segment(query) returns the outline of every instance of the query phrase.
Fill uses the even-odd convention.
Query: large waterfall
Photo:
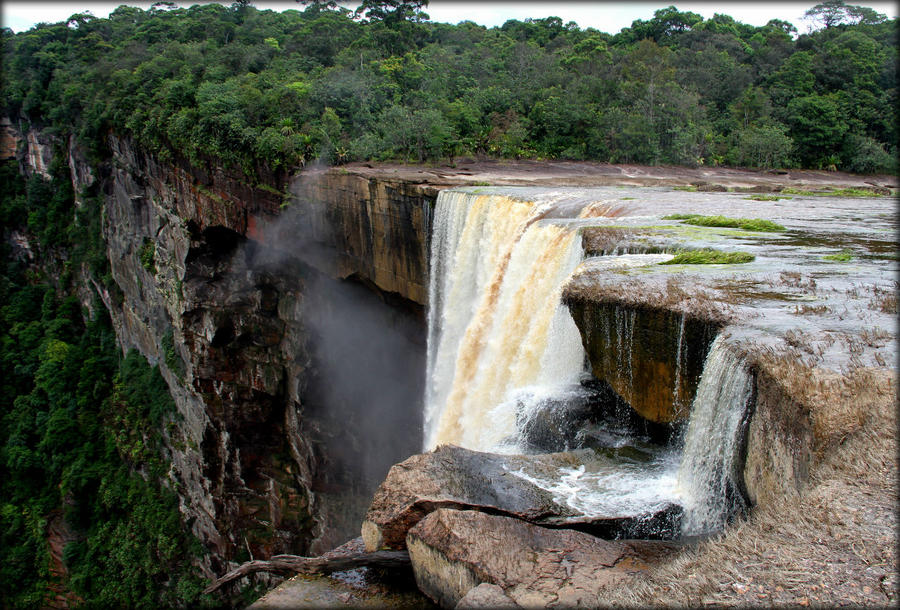
[[[584,370],[584,354],[578,329],[560,299],[562,286],[584,257],[575,224],[558,218],[560,208],[578,218],[580,206],[562,205],[549,193],[536,202],[496,193],[482,194],[474,188],[440,192],[433,219],[425,423],[426,451],[446,442],[481,451],[514,451],[522,448],[516,443],[517,419],[529,406],[576,389]],[[718,530],[742,503],[737,489],[736,458],[739,431],[751,392],[751,376],[736,350],[721,336],[714,341],[707,358],[691,410],[683,447],[654,447],[644,439],[620,437],[593,462],[561,471],[553,479],[533,481],[584,514],[632,514],[652,511],[671,502],[685,506],[683,533],[702,534]],[[596,273],[609,273],[619,268],[658,263],[670,254],[606,256],[583,263]],[[632,353],[634,312],[623,313],[624,326],[606,330],[616,333],[617,341],[607,340],[620,356]],[[685,337],[683,317],[677,340],[677,381]],[[640,459],[618,459],[624,444]]]
[[[582,370],[584,356],[577,328],[560,301],[561,286],[583,257],[576,231],[542,218],[551,203],[539,204],[502,195],[487,195],[462,191],[445,191],[440,194],[435,212],[432,244],[425,426],[426,450],[445,442],[480,450],[496,449],[515,432],[515,393],[525,388],[576,383]]]

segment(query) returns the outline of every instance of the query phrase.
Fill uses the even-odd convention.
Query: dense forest
[[[179,8],[163,1],[147,11],[122,5],[106,18],[74,13],[66,23],[42,24],[19,35],[3,29],[5,76],[1,102],[8,113],[63,131],[72,131],[101,158],[108,131],[131,135],[145,148],[165,159],[176,153],[195,163],[215,158],[247,172],[257,165],[273,170],[296,168],[318,158],[330,163],[363,160],[435,161],[456,156],[588,160],[658,164],[825,168],[864,173],[895,171],[897,132],[897,23],[872,10],[831,0],[809,9],[807,17],[820,28],[800,36],[794,24],[774,19],[761,28],[744,24],[720,13],[709,19],[671,6],[612,35],[554,17],[510,21],[490,29],[468,21],[455,25],[430,22],[423,11],[428,1],[366,0],[355,13],[328,1],[311,0],[283,13],[257,9],[246,1]]]
[[[85,205],[76,215],[68,167],[55,161],[50,181],[38,175],[23,180],[15,161],[0,165],[0,218],[3,232],[0,284],[0,362],[3,371],[0,395],[0,596],[2,608],[48,607],[57,595],[93,607],[144,607],[200,605],[203,583],[194,564],[204,552],[183,522],[171,483],[160,436],[162,428],[175,418],[175,405],[158,370],[133,350],[123,357],[105,309],[95,297],[92,316],[76,295],[76,270],[84,266],[101,281],[112,286],[100,226],[100,205]]]
[[[830,0],[809,10],[822,27],[802,36],[791,23],[775,20],[762,27],[748,26],[722,14],[709,19],[669,6],[613,35],[548,17],[487,28],[468,21],[455,25],[429,22],[423,2],[365,0],[357,12],[316,0],[282,12],[258,10],[247,1],[180,8],[161,2],[148,11],[122,5],[106,19],[76,13],[65,23],[41,24],[19,35],[4,27],[1,104],[8,117],[60,136],[75,135],[97,165],[109,157],[107,134],[128,136],[162,160],[181,158],[199,165],[221,162],[237,170],[286,172],[316,161],[448,161],[455,157],[562,159],[659,164],[826,168],[865,173],[896,171],[897,23],[871,10]],[[23,178],[15,161],[0,167],[0,221],[3,233],[0,278],[0,606],[44,607],[56,594],[92,607],[196,607],[215,602],[204,595],[197,565],[205,552],[181,518],[162,436],[178,415],[160,372],[135,351],[122,355],[103,305],[79,293],[79,278],[86,274],[116,296],[101,232],[102,192],[83,192],[84,205],[76,208],[64,150],[58,150],[48,180],[39,175]]]

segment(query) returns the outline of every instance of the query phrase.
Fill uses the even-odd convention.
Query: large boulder
[[[407,534],[407,545],[419,589],[444,608],[454,608],[461,600],[476,597],[467,595],[484,582],[499,587],[505,597],[524,607],[596,607],[601,603],[603,590],[620,585],[676,551],[675,543],[643,540],[604,540],[581,532],[543,528],[517,519],[478,512],[438,509],[423,519]],[[493,597],[502,601],[498,590],[492,589]]]
[[[596,456],[594,451],[587,449],[573,452],[536,455],[501,455],[474,451],[446,444],[431,452],[414,456],[393,467],[375,494],[362,526],[362,535],[368,551],[405,548],[407,532],[429,513],[440,508],[473,509],[488,513],[513,517],[536,524],[560,528],[573,528],[604,537],[671,537],[678,529],[681,513],[681,507],[668,505],[650,514],[618,515],[586,515],[556,500],[553,494],[532,482],[539,479],[552,480],[559,477],[560,468],[575,468]]]

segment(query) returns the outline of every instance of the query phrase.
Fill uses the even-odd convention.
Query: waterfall
[[[496,194],[486,195],[468,191],[442,191],[437,199],[433,228],[429,294],[425,444],[427,450],[445,442],[480,450],[494,449],[516,432],[514,394],[522,389],[576,383],[582,370],[584,356],[579,333],[566,308],[560,304],[561,286],[583,257],[577,232],[563,224],[541,219],[550,206]]]
[[[707,356],[689,419],[681,462],[678,473],[678,482],[685,508],[682,530],[685,535],[701,535],[721,529],[732,514],[742,507],[743,500],[736,487],[738,440],[752,390],[752,378],[746,365],[742,359],[720,334],[713,343]]]
[[[484,451],[516,450],[517,414],[527,419],[532,411],[578,387],[585,358],[578,329],[560,298],[563,285],[583,259],[577,228],[560,214],[577,212],[571,204],[550,194],[535,202],[497,193],[484,194],[471,189],[441,191],[434,211],[431,243],[424,443],[427,451],[445,442]],[[639,438],[624,438],[598,453],[592,461],[534,482],[584,514],[632,514],[656,510],[670,502],[684,504],[683,534],[696,535],[719,530],[743,502],[736,483],[738,441],[752,387],[750,372],[736,350],[720,334],[710,348],[693,404],[680,456],[676,447],[652,445]],[[632,355],[637,312],[626,309],[603,323],[602,334],[618,355],[618,375],[633,382]],[[654,264],[670,258],[671,254],[603,256],[584,262],[581,270],[607,274],[615,269]],[[683,400],[681,382],[689,342],[683,315],[677,329],[673,398],[677,405]]]

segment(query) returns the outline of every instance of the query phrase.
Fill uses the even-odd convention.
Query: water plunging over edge
[[[753,379],[746,363],[721,333],[714,341],[707,356],[689,419],[678,477],[678,485],[685,511],[681,532],[686,535],[701,535],[720,530],[731,516],[745,505],[737,482],[740,478],[738,459],[739,442],[753,389]]]
[[[576,384],[582,371],[584,356],[577,327],[559,301],[561,286],[582,259],[575,230],[537,219],[547,210],[534,203],[500,195],[447,190],[439,194],[434,214],[430,271],[425,428],[425,450],[447,441],[477,450],[515,451],[515,416],[524,396],[544,397]],[[646,510],[668,501],[684,505],[683,534],[696,536],[718,530],[744,502],[738,490],[737,456],[739,437],[752,391],[752,379],[747,365],[720,334],[710,348],[690,414],[682,451],[670,447],[643,465],[592,464],[560,472],[556,480],[531,480],[571,506],[587,514],[626,512],[638,504]],[[584,263],[598,270],[649,263],[667,254],[594,258]],[[625,314],[607,333],[615,332],[620,353],[630,352],[634,328],[634,317]],[[680,376],[684,329],[682,317],[677,344],[676,376]],[[456,404],[449,425],[445,421],[448,402]],[[680,390],[676,382],[674,400],[680,402]]]
[[[544,392],[546,387],[577,383],[583,369],[584,355],[579,333],[567,309],[560,304],[561,288],[583,257],[576,228],[541,219],[549,206],[500,195],[485,195],[464,191],[443,191],[439,194],[434,217],[430,284],[425,425],[425,449],[430,449],[441,443],[450,442],[473,449],[497,451],[515,433],[516,403],[512,396],[527,386]]]

